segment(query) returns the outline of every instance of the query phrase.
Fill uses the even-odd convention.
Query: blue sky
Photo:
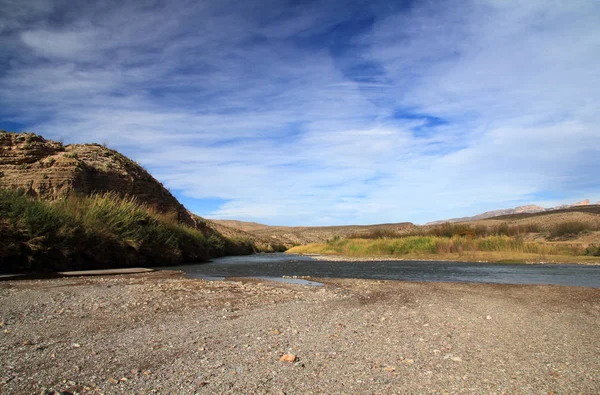
[[[114,1],[0,0],[0,128],[13,131],[31,131],[69,143],[103,142],[140,162],[191,210],[208,218],[250,220],[269,224],[296,225],[362,224],[403,221],[419,223],[530,203],[551,206],[587,198],[600,201],[600,4],[596,1],[371,1]]]

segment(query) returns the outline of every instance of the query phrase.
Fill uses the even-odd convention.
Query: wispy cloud
[[[600,143],[600,8],[593,0],[567,3],[471,1],[457,7],[451,2],[419,2],[412,4],[373,2],[364,5],[268,1],[241,5],[236,2],[112,2],[14,1],[0,0],[0,46],[0,116],[8,123],[68,142],[106,142],[142,163],[199,214],[210,217],[254,220],[274,224],[322,224],[387,222],[408,220],[420,222],[524,203],[552,203],[588,197],[599,201]]]

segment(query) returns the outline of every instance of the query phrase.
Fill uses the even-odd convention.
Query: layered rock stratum
[[[73,193],[90,194],[112,191],[124,196],[135,196],[139,201],[160,212],[176,212],[179,221],[191,226],[198,227],[200,222],[193,217],[161,183],[153,177],[140,165],[116,151],[98,144],[75,144],[67,145],[46,139],[33,133],[12,133],[1,131],[0,136],[0,188],[9,189],[20,189],[30,196],[46,200],[62,199]]]

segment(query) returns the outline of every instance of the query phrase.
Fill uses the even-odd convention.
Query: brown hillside
[[[220,225],[227,226],[225,227],[236,229],[247,232],[251,232],[255,231],[264,230],[271,228],[270,226],[254,222],[249,222],[234,220],[212,220],[211,218],[210,222],[211,221]]]
[[[332,226],[312,227],[301,227],[269,226],[250,222],[223,220],[211,220],[212,222],[230,227],[247,232],[255,236],[260,238],[279,242],[289,247],[296,245],[300,245],[323,242],[332,239],[337,236],[344,237],[361,234],[366,234],[375,231],[397,232],[399,233],[415,226],[408,222],[387,224],[367,225]]]
[[[456,223],[482,220],[492,218],[504,218],[508,219],[515,218],[525,218],[528,216],[534,216],[538,214],[547,214],[559,212],[580,212],[597,213],[599,209],[595,208],[586,209],[586,207],[591,206],[590,199],[586,199],[570,205],[565,204],[557,207],[547,208],[535,205],[529,205],[512,208],[489,211],[483,213],[468,217],[453,218],[444,220],[440,220],[427,223],[424,225],[439,225],[445,223]],[[595,206],[600,205],[600,202],[596,202]]]
[[[597,215],[600,214],[600,204],[595,204],[593,205],[589,204],[589,199],[586,204],[577,203],[567,208],[549,210],[547,211],[535,213],[518,213],[499,216],[493,219],[506,220],[513,220],[530,218],[539,217],[543,217],[550,216],[547,218],[550,218],[556,214],[567,214],[576,213],[593,214]]]
[[[468,217],[453,218],[445,220],[440,220],[427,223],[426,225],[436,225],[448,222],[453,223],[460,222],[475,221],[490,218],[494,218],[500,216],[524,213],[533,213],[542,212],[547,209],[543,207],[535,205],[528,205],[524,206],[520,206],[515,208],[503,209],[488,211],[483,213]]]
[[[528,231],[526,238],[541,242],[578,244],[584,247],[600,244],[600,205],[574,205],[568,208],[552,210],[534,213],[526,213],[512,214],[476,220],[456,222],[457,225],[467,225],[474,228],[481,227],[492,229],[504,225],[511,227],[521,227],[521,229],[537,229],[537,231]],[[552,236],[553,231],[562,225],[574,223],[583,226],[588,230],[573,234],[557,237]],[[420,232],[426,233],[442,225],[430,224],[405,230],[404,235]]]
[[[284,243],[279,240],[254,234],[254,233],[230,225],[238,222],[243,223],[243,221],[219,221],[203,219],[192,214],[193,218],[199,218],[199,220],[203,220],[208,227],[228,238],[237,239],[251,240],[255,246],[257,251],[262,252],[282,252],[289,248],[289,243]],[[261,225],[265,227],[267,225]]]

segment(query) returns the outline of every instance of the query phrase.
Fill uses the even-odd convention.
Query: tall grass
[[[0,269],[4,271],[27,270],[47,271],[72,268],[122,267],[140,265],[170,265],[188,261],[201,261],[211,257],[232,254],[251,253],[254,245],[249,241],[228,239],[217,233],[207,235],[177,222],[175,214],[157,213],[132,198],[122,198],[112,192],[90,196],[73,196],[67,199],[54,202],[37,201],[12,191],[0,190]]]
[[[399,235],[398,231],[391,229],[374,229],[366,232],[357,232],[350,235],[349,238],[375,239],[387,238],[391,238],[398,237]]]
[[[466,236],[473,237],[502,236],[515,236],[524,235],[528,233],[537,233],[541,231],[540,226],[536,224],[514,225],[510,225],[507,223],[503,223],[491,226],[487,226],[479,224],[477,225],[444,223],[429,229],[424,232],[425,235],[444,237]]]
[[[412,236],[430,236],[448,238],[458,237],[457,236],[474,238],[478,237],[505,236],[515,237],[533,233],[543,233],[547,236],[554,238],[576,236],[582,233],[596,230],[600,230],[598,227],[586,222],[576,221],[569,221],[555,224],[551,229],[546,231],[538,224],[512,224],[504,223],[488,226],[480,224],[448,223],[427,227],[417,227],[401,233],[395,230],[381,229],[375,229],[368,232],[364,232],[352,234],[349,238],[360,239],[377,239],[394,238]]]
[[[557,255],[580,256],[593,254],[580,245],[553,244],[524,241],[523,237],[493,236],[475,238],[459,236],[448,237],[432,236],[409,236],[405,237],[380,239],[337,239],[331,240],[324,244],[317,244],[297,248],[296,252],[308,252],[354,256],[386,256],[423,255],[464,254],[476,252],[493,252],[550,255]]]

